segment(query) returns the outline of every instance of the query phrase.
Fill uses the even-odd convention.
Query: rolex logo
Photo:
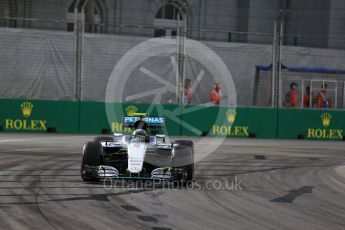
[[[236,110],[232,109],[229,109],[226,113],[228,122],[231,124],[233,124],[235,120],[236,116]]]
[[[128,116],[134,116],[135,114],[138,110],[136,106],[131,105],[129,106],[125,109]]]
[[[332,117],[329,113],[325,112],[327,113],[323,113],[321,116],[322,123],[324,128],[327,128],[330,124],[330,122]]]
[[[32,103],[31,103],[27,101],[25,102],[24,102],[21,104],[21,108],[23,116],[26,118],[30,116],[32,111],[33,106]]]

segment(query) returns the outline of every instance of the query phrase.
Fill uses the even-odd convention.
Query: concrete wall
[[[276,20],[279,14],[280,1],[272,0],[268,0],[264,1],[260,0],[251,0],[249,5],[248,28],[248,32],[255,33],[253,32],[268,33],[273,33],[274,20]],[[248,41],[253,42],[268,43],[272,43],[272,36],[254,35],[248,35]]]
[[[272,43],[272,36],[265,36],[251,33],[273,33],[273,23],[279,16],[280,9],[289,9],[285,19],[285,32],[290,35],[285,39],[288,44],[303,46],[345,48],[344,36],[345,18],[345,2],[341,0],[222,0],[175,0],[181,5],[185,4],[189,15],[188,19],[189,37],[206,40],[239,42]],[[153,37],[154,33],[154,19],[157,12],[164,1],[160,0],[95,0],[102,6],[104,28],[103,32],[112,33],[130,34]],[[66,30],[68,17],[67,12],[73,0],[36,0],[18,1],[0,0],[0,4],[3,8],[0,12],[0,17],[4,17],[5,13],[10,11],[4,8],[11,6],[15,11],[11,17],[34,19],[27,21],[18,21],[16,26],[21,27]],[[237,34],[233,31],[249,32],[249,35]]]
[[[329,23],[330,21],[329,30],[329,39],[328,43],[329,47],[339,48],[337,47],[344,48],[345,38],[345,1],[341,0],[333,0],[331,1],[330,10],[330,14]]]
[[[11,98],[73,99],[75,74],[73,33],[62,31],[56,31],[10,28],[0,28],[0,53],[5,54],[0,56],[0,97]],[[104,101],[107,83],[115,66],[122,57],[138,44],[149,39],[145,37],[117,35],[86,33],[84,39],[83,57],[82,100]],[[238,105],[245,106],[252,105],[255,71],[255,65],[271,65],[272,45],[260,44],[217,42],[205,41],[201,43],[208,47],[220,57],[231,72],[237,91],[237,97]],[[164,38],[160,40],[171,40],[170,46],[164,46],[170,50],[159,50],[160,54],[150,58],[138,48],[135,54],[131,54],[130,58],[142,57],[144,61],[137,66],[131,62],[134,69],[126,68],[130,77],[127,80],[125,87],[114,88],[114,90],[124,90],[124,98],[139,92],[148,91],[161,87],[160,83],[138,69],[142,66],[175,85],[175,74],[170,57],[175,55],[176,48],[174,39]],[[320,48],[298,47],[285,46],[283,50],[282,64],[292,67],[304,66],[311,67],[320,67],[334,69],[344,69],[345,57],[345,50],[336,50]],[[193,103],[200,104],[209,102],[209,94],[215,81],[219,80],[216,75],[217,66],[205,66],[193,58],[187,50],[187,55],[185,69],[186,75],[197,87],[194,94]],[[162,100],[166,103],[175,99],[175,95],[168,92]],[[200,84],[196,84],[197,77],[201,70],[205,70],[205,77],[201,80]],[[142,98],[136,102],[149,102],[148,98]]]
[[[315,46],[328,47],[328,34],[330,23],[329,19],[330,17],[330,5],[331,1],[317,0],[303,1],[295,0],[291,0],[289,5],[290,11],[287,15],[286,18],[285,30],[287,34],[297,35],[297,41],[298,45],[307,46]],[[292,43],[292,37],[289,37],[289,42]]]

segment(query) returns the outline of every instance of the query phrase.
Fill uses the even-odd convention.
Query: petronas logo
[[[331,114],[330,114],[326,112],[327,113],[323,113],[321,116],[322,123],[324,128],[326,128],[330,125],[331,119],[332,118]]]
[[[30,117],[33,107],[32,103],[31,103],[27,101],[25,103],[24,101],[21,105],[21,107],[22,113],[25,118]]]

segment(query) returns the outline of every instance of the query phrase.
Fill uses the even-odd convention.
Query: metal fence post
[[[277,88],[277,99],[278,101],[277,106],[278,108],[282,106],[282,93],[281,95],[282,89],[282,53],[284,37],[284,23],[283,19],[281,19],[280,24],[279,45],[279,58],[278,63],[279,63],[278,67],[278,71]]]
[[[176,102],[177,104],[182,105],[182,89],[181,87],[185,78],[185,48],[187,25],[187,16],[185,12],[182,12],[182,21],[181,23],[180,16],[178,16],[177,27],[177,33],[176,40],[177,38],[176,57],[176,62],[177,66],[176,71]]]
[[[178,15],[177,22],[177,28],[176,45],[176,67],[175,72],[176,90],[176,104],[179,104],[179,97],[180,83],[179,78],[180,68],[179,64],[180,54],[180,36],[181,32],[180,23],[180,18]]]
[[[74,7],[74,47],[75,75],[75,100],[81,100],[82,86],[82,81],[83,61],[83,47],[84,27],[85,7],[88,2],[88,0],[84,0],[84,1],[77,0]]]
[[[77,100],[79,99],[79,85],[78,87],[79,81],[78,82],[79,75],[79,29],[80,31],[79,24],[79,13],[78,6],[80,2],[80,0],[76,0],[74,7],[74,48],[73,46],[74,54],[74,99]]]
[[[274,32],[273,39],[272,56],[272,74],[271,91],[271,106],[274,107],[275,107],[276,103],[276,89],[275,85],[276,79],[276,69],[277,65],[276,60],[277,53],[276,55],[277,49],[276,50],[277,42],[277,21],[274,21]]]

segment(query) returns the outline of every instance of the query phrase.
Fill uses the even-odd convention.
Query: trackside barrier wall
[[[328,140],[344,140],[345,120],[345,111],[329,110],[321,110],[293,109],[281,109],[277,111],[278,121],[278,129],[277,138],[284,139],[305,139]]]
[[[330,110],[286,109],[252,108],[235,108],[207,106],[186,106],[181,108],[173,104],[159,105],[153,106],[149,104],[114,103],[106,105],[113,110],[115,114],[132,115],[136,112],[144,112],[150,109],[150,115],[158,115],[162,109],[166,120],[166,130],[161,130],[170,135],[203,136],[249,137],[264,138],[297,139],[338,140],[344,140],[345,120],[345,111]],[[132,132],[122,127],[122,115],[108,119],[105,104],[101,102],[36,100],[20,99],[0,99],[0,127],[2,131],[27,132],[48,132],[94,134],[118,132]]]
[[[47,132],[72,133],[77,133],[79,128],[79,103],[72,101],[61,101],[39,100],[13,99],[0,99],[0,126],[2,130],[7,131]]]
[[[186,106],[182,108],[172,104],[153,106],[149,104],[125,104],[111,104],[116,114],[132,115],[133,113],[146,111],[151,107],[152,111],[149,115],[156,116],[159,114],[158,110],[163,109],[166,122],[166,134],[171,135],[202,136],[248,137],[269,138],[274,138],[276,131],[276,111],[271,109],[238,108],[236,109],[223,107],[205,106]],[[126,131],[127,133],[131,131],[122,127],[122,115],[115,118],[110,118],[108,123],[104,103],[96,102],[82,102],[80,108],[80,113],[81,133],[118,132]]]

